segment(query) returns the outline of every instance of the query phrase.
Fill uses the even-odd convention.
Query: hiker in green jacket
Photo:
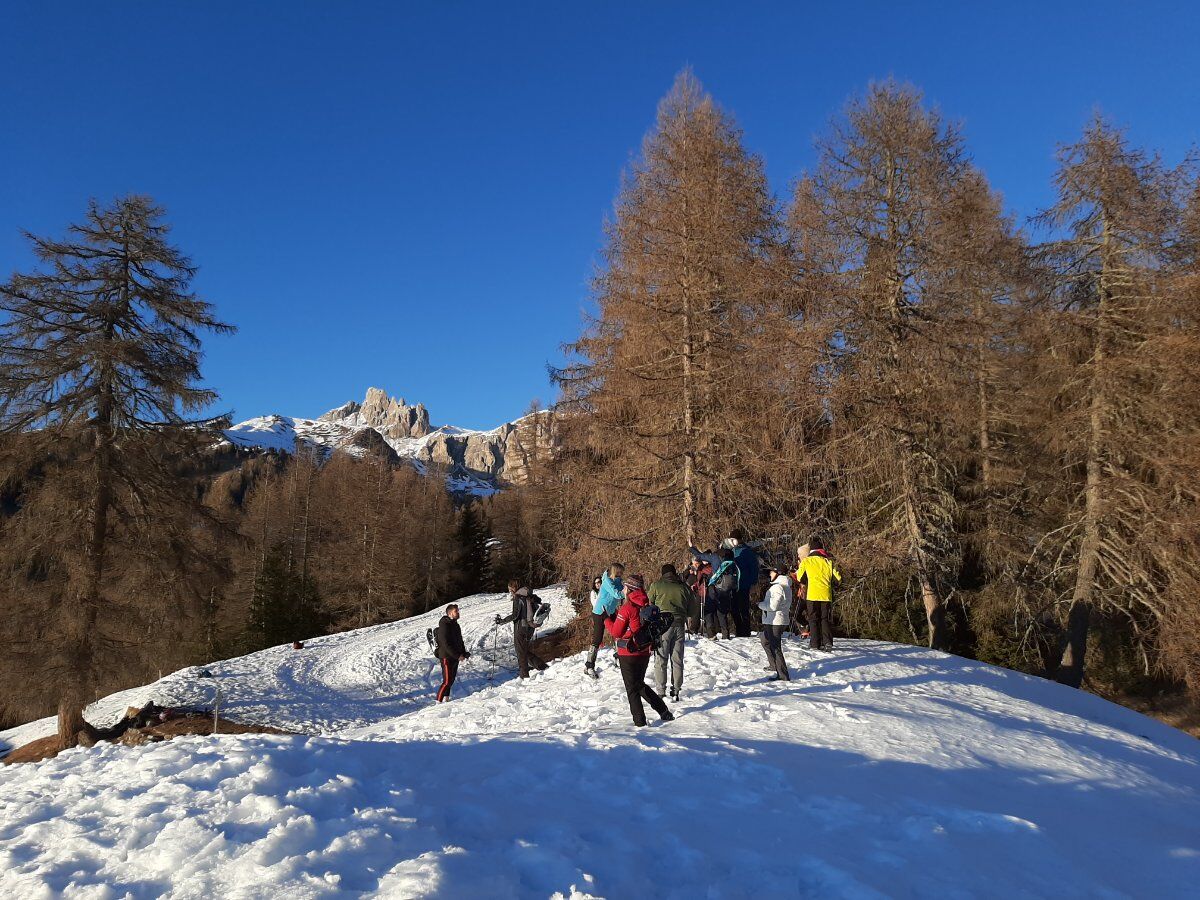
[[[650,586],[648,593],[649,602],[657,606],[664,614],[672,616],[672,625],[663,635],[655,651],[655,680],[658,693],[661,697],[665,693],[667,664],[669,659],[671,664],[672,685],[670,695],[671,699],[678,700],[682,686],[686,623],[688,618],[697,614],[697,601],[692,591],[680,578],[674,565],[666,564],[661,567],[661,577]]]

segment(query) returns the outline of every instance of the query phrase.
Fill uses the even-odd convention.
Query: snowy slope
[[[607,662],[597,683],[583,678],[579,657],[557,662],[525,683],[476,681],[448,705],[417,704],[407,695],[428,676],[428,661],[389,652],[380,628],[343,636],[302,668],[288,667],[274,650],[229,663],[222,677],[278,692],[243,701],[290,723],[304,722],[340,736],[190,738],[138,749],[103,746],[0,772],[0,892],[13,896],[325,897],[338,895],[476,897],[1191,897],[1200,876],[1200,743],[1180,732],[1095,697],[1014,673],[921,648],[848,641],[835,656],[811,654],[789,640],[794,682],[768,683],[757,641],[689,644],[684,697],[674,722],[632,729],[617,672]],[[496,601],[483,598],[463,618],[485,618]]]
[[[231,720],[317,734],[334,733],[401,715],[425,704],[440,682],[439,668],[428,647],[426,630],[435,626],[444,611],[438,610],[393,623],[311,639],[300,652],[286,645],[202,667],[180,670],[150,685],[120,692],[91,705],[85,715],[94,725],[108,725],[120,718],[129,706],[142,706],[151,699],[162,706],[211,705],[218,684],[222,693],[221,708]],[[462,667],[455,691],[459,695],[513,675],[512,628],[491,629],[494,615],[512,612],[507,594],[483,594],[459,600],[464,641],[475,656]],[[0,753],[56,732],[55,719],[47,718],[0,733]],[[551,604],[551,615],[540,634],[560,628],[574,616],[573,609],[561,585],[537,592]]]

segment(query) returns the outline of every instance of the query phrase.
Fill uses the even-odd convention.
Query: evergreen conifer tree
[[[200,384],[201,334],[232,332],[189,287],[196,268],[170,241],[163,211],[147,197],[129,195],[105,206],[92,201],[82,222],[71,226],[63,240],[28,235],[40,266],[0,286],[0,431],[20,435],[27,450],[45,461],[44,477],[23,496],[12,534],[32,542],[8,541],[3,551],[10,558],[39,556],[47,561],[57,614],[48,638],[60,689],[59,734],[63,745],[73,745],[84,726],[83,708],[91,700],[99,653],[118,638],[118,606],[137,611],[159,595],[198,603],[196,570],[209,565],[200,535],[215,522],[199,504],[195,485],[183,474],[181,462],[215,442],[224,419],[195,417],[217,398]],[[125,558],[119,569],[112,564],[118,550]]]

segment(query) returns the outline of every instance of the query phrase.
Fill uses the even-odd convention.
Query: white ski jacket
[[[771,584],[765,594],[763,600],[759,603],[759,607],[763,612],[762,619],[763,625],[774,625],[785,626],[789,624],[792,601],[792,591],[789,577],[785,574],[779,574]]]

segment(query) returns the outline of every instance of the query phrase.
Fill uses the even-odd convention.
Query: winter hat
[[[625,580],[625,584],[627,588],[639,590],[644,590],[644,580],[642,574],[634,574],[626,576]]]

